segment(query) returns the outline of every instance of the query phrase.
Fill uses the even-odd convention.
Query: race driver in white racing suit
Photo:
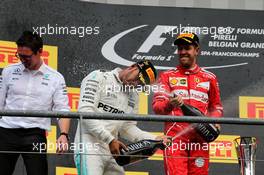
[[[136,142],[145,139],[159,140],[163,139],[166,143],[168,140],[166,136],[155,136],[138,128],[135,121],[102,120],[87,119],[83,121],[81,126],[83,135],[81,144],[80,139],[80,122],[79,122],[75,138],[75,145],[82,145],[75,152],[75,162],[79,175],[81,170],[83,175],[121,175],[125,174],[123,167],[119,166],[111,154],[115,155],[120,154],[120,148],[127,148],[122,142],[118,140],[118,135],[131,142]],[[99,70],[94,71],[84,78],[81,85],[81,90],[78,111],[80,112],[111,113],[138,113],[138,95],[136,91],[131,90],[128,86],[135,87],[139,85],[150,84],[154,82],[156,78],[156,71],[153,65],[148,61],[140,61],[133,65],[124,69],[117,68],[107,72]],[[83,156],[79,155],[84,152]]]

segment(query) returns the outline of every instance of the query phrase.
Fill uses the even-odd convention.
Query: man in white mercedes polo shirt
[[[40,57],[42,52],[43,42],[40,36],[29,31],[25,31],[16,43],[18,45],[16,56],[21,62],[8,66],[2,70],[2,76],[0,80],[0,110],[31,110],[64,111],[69,111],[67,91],[64,78],[60,73],[46,65]],[[19,117],[11,117],[3,116],[0,119],[0,156],[1,174],[8,175],[12,175],[18,158],[21,155],[24,161],[27,172],[28,175],[48,175],[48,170],[46,154],[34,154],[31,152],[41,152],[34,145],[42,145],[42,152],[46,152],[46,136],[45,131],[50,129],[51,122],[51,118]],[[58,151],[61,152],[66,151],[68,142],[68,132],[70,124],[70,119],[59,119],[60,132],[61,130],[57,143],[61,143],[65,147],[59,147]],[[24,152],[22,153],[10,153],[12,152]]]

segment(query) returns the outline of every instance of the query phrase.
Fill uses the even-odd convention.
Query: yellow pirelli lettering
[[[20,62],[20,61],[15,55],[17,51],[17,46],[15,42],[8,41],[4,41],[0,40],[0,68],[3,68],[10,64],[12,64]],[[43,48],[43,50],[41,54],[41,57],[45,63],[54,69],[57,70],[58,58],[58,47],[56,46],[52,46],[44,45]]]

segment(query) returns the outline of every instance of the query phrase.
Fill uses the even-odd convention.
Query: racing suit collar
[[[112,72],[114,76],[118,83],[122,84],[123,86],[123,82],[120,80],[119,76],[119,72],[123,69],[119,68],[114,68],[116,69],[112,70]]]
[[[201,68],[196,64],[195,64],[194,68],[190,69],[187,69],[179,65],[178,67],[177,65],[177,69],[184,74],[194,74],[200,71]]]

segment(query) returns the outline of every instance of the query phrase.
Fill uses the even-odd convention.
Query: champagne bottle
[[[165,150],[164,149],[167,147],[165,146],[162,140],[141,140],[141,141],[127,145],[127,150],[121,149],[120,152],[120,156],[116,157],[116,159],[115,159],[118,165],[122,166],[137,162],[141,160],[145,159],[151,156],[159,149]]]
[[[201,111],[194,107],[186,104],[181,104],[180,107],[184,115],[189,116],[204,116]],[[168,97],[173,98],[174,98],[178,95],[171,93],[165,93]]]
[[[205,116],[201,113],[203,112],[201,112],[196,108],[186,104],[182,104],[180,107],[184,115],[189,116]]]
[[[216,125],[209,123],[196,123],[192,125],[194,126],[194,127],[198,133],[203,139],[204,140],[209,143],[210,142],[214,141],[219,135],[220,133],[219,129],[214,126]],[[184,104],[180,106],[180,107],[184,115],[189,116],[204,116],[198,109],[189,105],[185,104]]]

